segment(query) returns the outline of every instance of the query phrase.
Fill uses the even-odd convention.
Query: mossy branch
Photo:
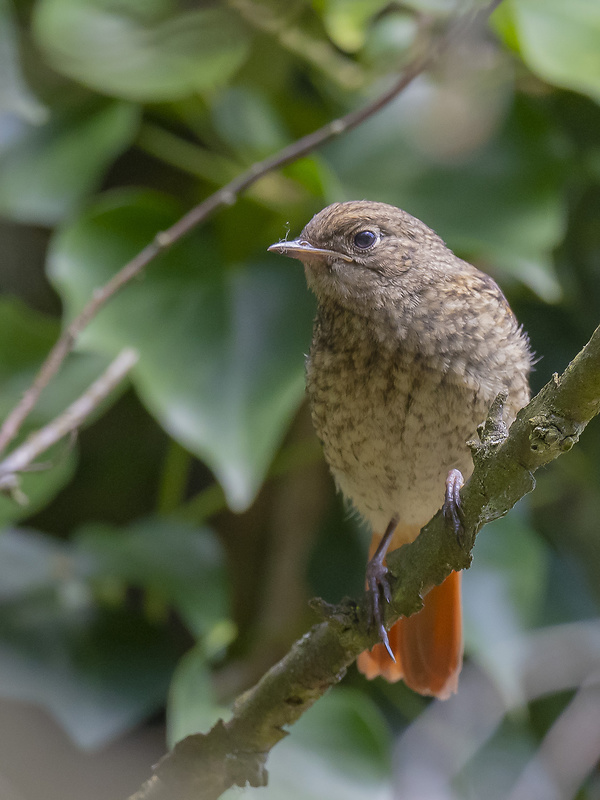
[[[388,608],[387,625],[420,609],[425,590],[445,579],[451,571],[469,568],[475,537],[484,524],[507,513],[519,499],[535,487],[534,472],[574,446],[587,423],[600,411],[600,327],[560,377],[556,374],[518,415],[508,433],[501,421],[503,396],[498,396],[480,433],[480,441],[471,443],[475,465],[473,474],[460,493],[464,535],[460,544],[440,511],[423,529],[416,541],[389,554],[387,561],[394,580],[393,601]],[[236,701],[230,721],[218,723],[209,733],[188,736],[160,761],[152,778],[129,800],[215,800],[230,786],[265,786],[267,779],[265,764],[270,749],[286,735],[285,727],[294,723],[329,688],[339,682],[358,654],[375,643],[375,637],[368,627],[365,601],[360,606],[348,600],[339,606],[329,606],[318,600],[315,605],[325,619],[294,644],[287,655]]]

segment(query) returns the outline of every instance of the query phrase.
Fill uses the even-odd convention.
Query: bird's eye
[[[364,230],[357,233],[354,237],[354,245],[358,248],[364,250],[368,249],[373,246],[376,242],[378,237],[373,231],[369,230]]]

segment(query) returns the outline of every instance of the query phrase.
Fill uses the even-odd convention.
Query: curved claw
[[[370,624],[375,627],[391,659],[395,662],[396,660],[390,645],[387,631],[384,624],[383,602],[390,603],[392,599],[391,587],[388,577],[388,570],[384,563],[386,551],[398,521],[394,518],[390,523],[382,540],[373,557],[368,563],[366,573],[367,592],[370,598]]]
[[[464,478],[461,472],[457,469],[451,469],[446,479],[445,500],[443,506],[443,513],[446,519],[452,527],[458,542],[461,547],[464,545],[464,528],[461,509],[460,491],[464,484]]]
[[[367,589],[371,600],[370,615],[370,619],[371,625],[377,629],[380,638],[392,660],[395,662],[395,658],[390,645],[387,631],[384,624],[384,615],[382,605],[382,600],[388,603],[391,601],[391,589],[387,577],[388,569],[378,560],[372,559],[367,566]]]

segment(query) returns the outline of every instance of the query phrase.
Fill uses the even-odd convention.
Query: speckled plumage
[[[473,466],[466,440],[473,439],[495,396],[505,388],[510,396],[504,413],[509,424],[528,399],[528,376],[531,360],[528,343],[499,288],[491,278],[454,255],[431,229],[405,212],[387,205],[369,202],[333,204],[312,218],[299,238],[356,258],[355,262],[315,259],[305,260],[307,279],[320,301],[307,368],[307,387],[316,431],[323,442],[325,455],[339,487],[377,532],[382,531],[395,513],[405,525],[423,525],[443,504],[445,479],[450,469],[457,468],[468,478]],[[371,255],[353,252],[351,241],[357,230],[375,230],[381,238]]]
[[[529,397],[528,379],[531,363],[529,343],[494,280],[453,254],[434,231],[402,210],[382,203],[359,201],[330,205],[308,223],[297,240],[280,243],[269,248],[302,260],[309,286],[317,295],[318,309],[307,367],[307,388],[314,424],[338,487],[373,528],[372,553],[391,519],[397,518],[393,547],[410,541],[443,504],[447,475],[457,468],[466,479],[474,469],[467,441],[474,438],[497,394],[506,389],[505,420],[509,425]],[[427,595],[425,610],[397,623],[388,634],[381,630],[387,651],[381,644],[358,658],[358,667],[369,678],[382,675],[392,681],[402,678],[417,691],[445,699],[456,690],[462,659],[460,575],[454,573]]]

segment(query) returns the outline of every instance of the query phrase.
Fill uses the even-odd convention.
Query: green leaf
[[[364,44],[371,19],[390,4],[386,0],[326,0],[323,17],[328,34],[337,46],[350,52],[358,51]]]
[[[4,529],[0,533],[0,603],[5,604],[9,601],[18,601],[29,593],[33,594],[54,589],[61,583],[61,575],[67,576],[71,571],[61,572],[60,565],[66,563],[71,557],[71,548],[67,544],[34,530]]]
[[[229,710],[218,703],[209,667],[209,662],[204,646],[199,643],[183,657],[177,667],[171,685],[167,710],[167,747],[172,748],[179,741],[191,734],[208,732],[218,719],[228,716]]]
[[[3,78],[0,82],[0,112],[10,112],[23,120],[32,124],[40,124],[47,119],[48,111],[37,99],[29,89],[22,74],[19,58],[17,33],[9,0],[0,0],[0,74]]]
[[[217,94],[212,107],[212,119],[218,133],[233,149],[249,159],[263,157],[283,147],[288,140],[283,127],[273,108],[261,93],[238,87],[233,87]]]
[[[89,566],[71,547],[36,532],[14,530],[0,533],[0,579],[3,589],[0,595],[0,696],[42,705],[52,714],[76,743],[83,748],[100,747],[158,710],[164,702],[170,678],[179,653],[166,629],[150,624],[138,614],[125,609],[101,610],[94,606],[85,578]]]
[[[350,689],[336,688],[321,699],[294,725],[292,735],[283,740],[270,754],[268,763],[269,779],[268,786],[255,791],[257,799],[264,796],[265,800],[357,800],[391,796],[390,776],[390,735],[386,725],[374,703],[361,693]],[[222,795],[227,800],[237,797],[234,789]]]
[[[64,74],[101,92],[130,100],[153,102],[179,99],[224,83],[235,73],[245,59],[249,48],[249,36],[236,14],[221,5],[174,13],[173,0],[122,0],[117,4],[104,0],[42,0],[36,4],[33,20],[34,34],[54,67]]]
[[[194,233],[158,259],[143,278],[127,288],[106,307],[84,333],[79,346],[114,353],[128,343],[140,350],[141,358],[132,378],[145,404],[171,436],[211,466],[225,490],[231,507],[240,511],[250,504],[262,481],[286,427],[303,396],[303,356],[309,342],[312,305],[300,271],[284,267],[276,258],[239,268],[223,269],[211,238],[205,233]],[[107,195],[57,235],[50,246],[49,273],[72,316],[115,271],[178,216],[180,210],[170,198],[148,192],[127,192]]]
[[[228,591],[223,556],[217,539],[210,530],[197,528],[174,520],[164,519],[145,519],[122,530],[101,524],[85,526],[76,536],[77,552],[89,561],[91,573],[98,579],[119,580],[154,594],[166,604],[176,609],[195,636],[209,636],[216,627],[222,627],[228,616]]]
[[[556,85],[589,95],[600,102],[600,4],[594,0],[548,0],[510,0],[507,7],[512,14],[522,57],[531,70],[545,80]]]
[[[40,366],[58,337],[60,330],[58,321],[28,307],[15,297],[0,297],[0,418],[4,418],[21,397],[33,380]],[[32,411],[27,424],[29,428],[41,426],[60,413],[84,391],[102,372],[108,365],[108,356],[92,353],[74,353],[69,356],[62,367],[60,380],[51,383],[43,391],[37,404]],[[92,420],[106,408],[104,404],[87,419]],[[118,388],[109,399],[108,404],[119,394]]]
[[[326,150],[326,156],[340,180],[347,199],[366,198],[384,201],[400,207],[424,221],[440,234],[454,250],[470,258],[494,264],[523,281],[546,300],[556,300],[560,292],[551,261],[552,251],[561,240],[566,226],[566,208],[563,192],[565,173],[564,156],[546,119],[529,104],[517,103],[501,130],[484,145],[465,153],[455,160],[440,161],[422,151],[415,125],[417,94],[406,93],[386,109]]]
[[[0,300],[0,384],[4,396],[6,384],[16,372],[35,369],[41,360],[54,343],[59,333],[59,325],[57,321],[31,309],[14,297],[2,296]],[[0,406],[3,416],[8,409],[4,409]]]
[[[0,147],[0,213],[20,222],[52,226],[73,212],[81,202],[99,183],[108,165],[131,143],[138,126],[139,110],[131,104],[111,101],[62,111],[54,110],[49,121],[42,125],[28,125],[23,122],[4,148]]]
[[[19,496],[24,498],[23,503],[5,495],[0,495],[0,527],[29,517],[46,506],[73,478],[77,463],[77,451],[65,441],[56,445],[45,453],[40,460],[42,465],[39,470],[22,473],[19,477]]]

